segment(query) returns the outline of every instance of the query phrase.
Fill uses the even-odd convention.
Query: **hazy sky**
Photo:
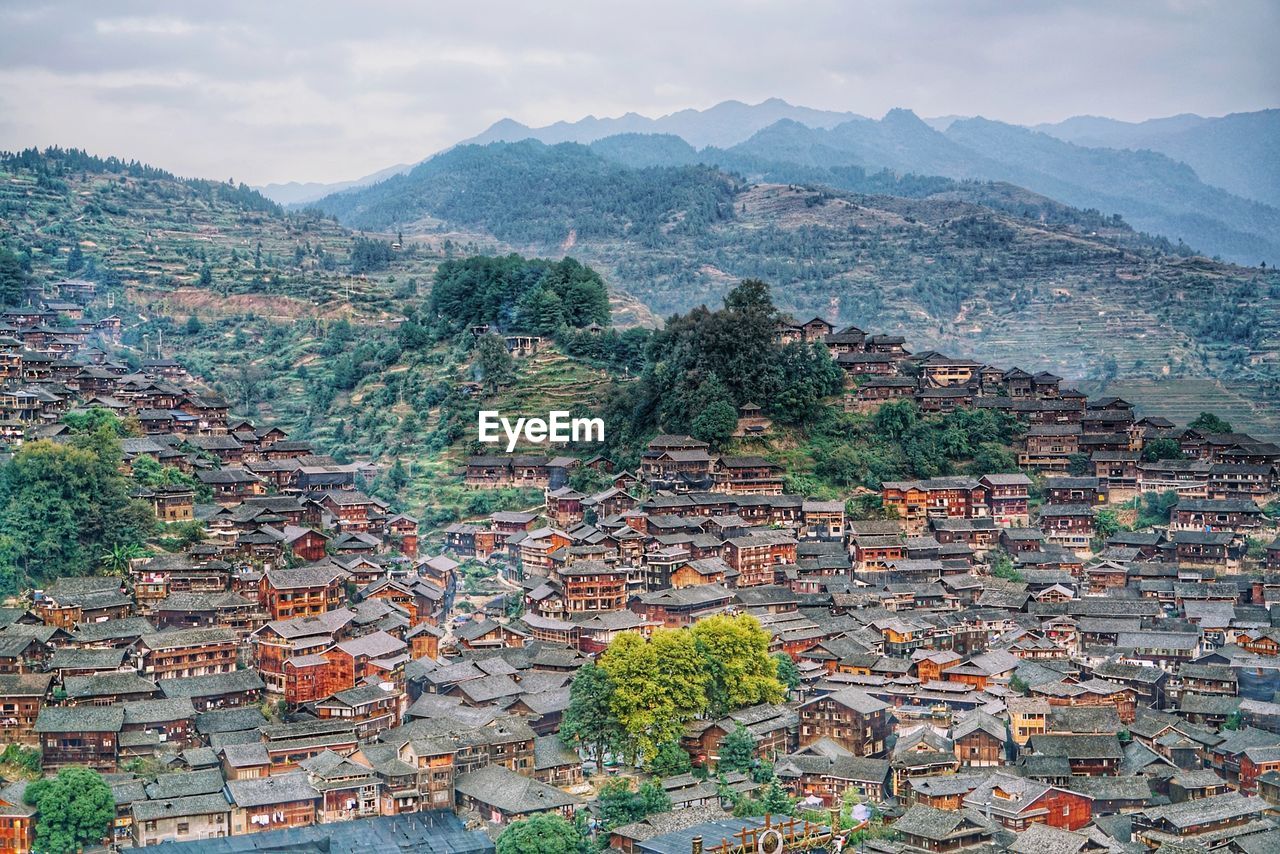
[[[1135,0],[1091,2],[872,2],[783,0],[599,2],[328,3],[324,2],[85,3],[8,0],[0,5],[0,149],[56,144],[137,159],[183,174],[251,182],[349,180],[398,162],[413,162],[508,116],[530,125],[631,112],[657,115],[732,98],[754,103],[774,95],[799,104],[878,117],[897,105],[926,116],[962,113],[1031,124],[1087,113],[1133,120],[1182,112],[1212,115],[1280,106],[1280,3],[1275,0]]]

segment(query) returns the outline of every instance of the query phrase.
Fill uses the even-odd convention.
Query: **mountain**
[[[781,120],[728,149],[706,147],[699,152],[700,161],[768,180],[809,181],[854,189],[833,173],[856,166],[867,173],[890,169],[893,173],[1011,183],[1075,207],[1119,214],[1136,228],[1183,242],[1199,251],[1247,264],[1280,259],[1280,209],[1231,194],[1201,180],[1190,166],[1153,151],[1085,147],[1017,126],[979,118],[950,120],[943,133],[917,117],[910,110],[891,110],[881,121],[859,118],[828,128],[813,128],[791,120]],[[649,161],[629,160],[629,165],[682,164],[692,163],[689,152],[667,141],[649,151]],[[621,157],[638,148],[639,142],[610,143],[608,138],[592,144],[608,156]],[[670,159],[660,160],[659,151],[667,151]]]
[[[769,281],[780,304],[800,318],[821,314],[835,322],[903,334],[921,349],[934,348],[995,363],[1046,366],[1067,377],[1103,382],[1118,376],[1157,383],[1199,381],[1187,404],[1212,409],[1226,398],[1246,412],[1252,399],[1280,413],[1280,378],[1272,356],[1280,344],[1280,274],[1193,257],[1185,248],[1139,234],[1118,217],[1070,207],[1013,184],[875,172],[838,164],[855,140],[868,160],[945,164],[975,173],[992,161],[904,114],[885,122],[854,122],[814,135],[833,147],[813,145],[791,122],[766,130],[751,148],[703,149],[698,157],[752,164],[764,174],[821,174],[857,189],[733,176],[706,165],[687,165],[693,147],[672,137],[624,135],[591,144],[496,143],[486,146],[460,146],[384,183],[320,200],[318,207],[351,227],[431,235],[482,230],[513,250],[551,256],[570,254],[606,272],[611,285],[640,299],[661,316],[716,302],[733,283],[753,277]],[[765,161],[763,155],[799,157],[806,156],[804,165]],[[677,166],[653,165],[666,157],[683,162]],[[1268,436],[1280,429],[1280,417],[1265,428]]]
[[[616,118],[587,117],[575,122],[560,122],[540,128],[532,128],[510,119],[503,119],[475,137],[465,140],[461,144],[487,144],[493,142],[516,142],[531,138],[547,144],[566,142],[590,143],[603,138],[623,134],[668,134],[678,136],[696,148],[712,147],[725,148],[746,140],[755,133],[780,121],[787,120],[812,128],[828,128],[859,117],[852,113],[827,111],[792,105],[781,99],[772,98],[753,105],[734,100],[722,102],[705,110],[686,109],[653,119],[632,112]]]
[[[1072,206],[1120,214],[1136,228],[1185,243],[1197,250],[1245,264],[1280,261],[1280,209],[1268,203],[1280,169],[1280,128],[1273,128],[1280,110],[1210,119],[1183,115],[1134,125],[1084,116],[1037,130],[980,118],[949,116],[924,121],[906,109],[891,110],[880,120],[797,107],[774,98],[754,106],[730,101],[703,111],[687,110],[652,120],[632,113],[615,119],[588,118],[535,129],[506,119],[468,143],[536,139],[549,145],[567,141],[587,143],[604,156],[630,166],[687,165],[697,162],[769,180],[816,182],[856,190],[834,172],[856,166],[869,174],[884,170],[902,174],[1012,183]]]
[[[459,145],[522,141],[531,138],[547,144],[566,142],[590,143],[604,138],[625,135],[672,135],[698,147],[727,147],[746,140],[758,131],[782,120],[795,121],[809,127],[826,128],[857,117],[854,113],[825,111],[792,105],[780,99],[772,98],[754,105],[732,100],[723,102],[705,110],[687,109],[652,119],[633,112],[614,118],[587,117],[574,122],[559,122],[545,127],[531,128],[513,119],[504,118],[474,137],[462,141]],[[410,170],[417,164],[398,164],[355,180],[328,184],[314,182],[270,184],[254,188],[283,205],[301,206],[332,194],[371,185]]]
[[[359,238],[329,219],[310,212],[288,212],[248,186],[208,180],[179,178],[164,170],[114,158],[101,158],[75,150],[32,150],[0,155],[0,247],[17,253],[37,284],[69,276],[93,279],[115,299],[115,308],[132,328],[147,319],[129,315],[127,305],[139,315],[172,314],[182,319],[198,313],[203,319],[252,315],[269,318],[331,317],[359,312],[385,318],[391,299],[374,303],[365,299],[372,286],[367,277],[353,274],[351,259]],[[435,268],[416,253],[403,252],[396,260],[404,267],[423,266],[428,274]],[[80,267],[71,263],[73,247],[79,249]],[[126,335],[127,344],[139,345],[139,337]],[[234,363],[234,350],[224,354]]]
[[[847,122],[830,129],[809,129],[792,122],[782,122],[760,132],[745,142],[733,147],[730,151],[777,162],[829,167],[855,165],[874,170],[885,169],[922,175],[936,175],[957,179],[999,179],[1000,164],[955,142],[932,128],[908,110],[896,109],[888,112],[882,120],[863,119]]]
[[[1076,206],[1119,212],[1137,228],[1184,241],[1197,249],[1247,264],[1280,258],[1280,209],[1236,196],[1202,181],[1190,166],[1154,152],[1081,147],[1034,131],[984,119],[973,119],[953,123],[945,136],[1003,165],[1001,172],[984,176],[1011,181]]]
[[[825,182],[852,189],[831,171],[857,167],[872,173],[885,169],[911,175],[1012,182],[1070,205],[1120,214],[1135,226],[1240,263],[1278,262],[1280,241],[1280,109],[1209,118],[1188,114],[1132,123],[1089,115],[1031,128],[953,115],[920,120],[909,110],[893,109],[877,122],[851,113],[811,109],[773,98],[754,105],[728,100],[705,110],[684,110],[652,119],[632,112],[615,118],[591,117],[534,128],[506,117],[460,145],[535,140],[552,145],[564,142],[588,143],[607,158],[633,166],[706,164],[773,179]],[[260,188],[271,199],[298,207],[337,192],[370,185],[414,168],[401,164],[354,181],[335,184],[275,184]],[[657,142],[640,140],[645,136],[664,138]]]
[[[354,180],[328,184],[317,182],[301,182],[275,183],[254,187],[263,195],[280,204],[288,206],[299,206],[319,199],[331,194],[370,185],[410,170],[414,164],[398,164]]]
[[[1208,118],[1187,114],[1135,123],[1089,116],[1075,117],[1056,124],[1038,125],[1033,129],[1078,145],[1122,149],[1147,149],[1165,154],[1192,167],[1201,180],[1242,197],[1280,207],[1280,108]]]
[[[336,194],[315,203],[325,213],[336,215],[345,224],[359,229],[386,230],[441,223],[486,229],[498,238],[515,244],[553,246],[591,239],[628,239],[657,244],[669,231],[689,230],[732,213],[726,209],[732,198],[734,180],[706,166],[665,167],[657,170],[631,169],[601,157],[584,146],[565,142],[550,148],[531,139],[524,142],[458,146],[423,163],[411,171],[367,188]]]

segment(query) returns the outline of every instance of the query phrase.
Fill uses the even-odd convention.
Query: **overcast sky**
[[[1275,0],[1137,0],[1090,2],[801,2],[794,0],[579,2],[328,3],[324,2],[86,3],[25,0],[0,4],[0,149],[55,144],[142,160],[181,174],[255,183],[352,179],[395,163],[416,161],[509,116],[530,125],[634,111],[651,116],[736,98],[753,103],[774,96],[799,104],[878,117],[893,106],[909,107],[924,117],[959,113],[1032,124],[1086,113],[1133,120],[1185,112],[1213,115],[1280,106],[1280,3]]]

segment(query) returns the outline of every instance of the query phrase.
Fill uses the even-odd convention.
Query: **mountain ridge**
[[[1063,376],[1104,380],[1110,373],[1156,380],[1198,376],[1249,387],[1266,400],[1280,399],[1280,386],[1267,357],[1280,343],[1280,282],[1274,272],[1215,262],[1158,238],[1140,235],[1117,217],[1066,206],[1015,185],[865,171],[853,166],[827,171],[853,188],[844,190],[796,181],[766,182],[718,173],[707,165],[649,166],[664,149],[688,157],[692,147],[674,137],[609,137],[588,147],[569,143],[547,146],[535,141],[460,147],[375,188],[331,197],[320,207],[352,227],[431,234],[450,229],[484,230],[517,251],[554,257],[570,254],[608,273],[607,279],[663,316],[712,303],[739,279],[760,278],[775,284],[779,302],[798,317],[821,314],[838,323],[868,324],[949,353],[1012,363],[1046,363]],[[640,167],[605,166],[606,159],[643,161]],[[638,158],[624,143],[641,144]]]
[[[696,150],[695,157],[666,143],[651,147],[649,165],[685,165],[696,162],[732,169],[749,165],[747,159],[802,168],[837,169],[849,167],[952,178],[1011,182],[1077,207],[1120,213],[1137,227],[1239,263],[1277,262],[1280,257],[1280,209],[1266,203],[1280,163],[1280,151],[1264,131],[1280,114],[1280,110],[1209,118],[1189,114],[1134,123],[1084,116],[1031,128],[979,117],[950,116],[926,120],[905,108],[890,109],[881,119],[796,106],[777,98],[753,104],[730,100],[703,110],[680,110],[651,120],[634,112],[611,118],[585,117],[575,122],[560,121],[537,129],[506,117],[461,145],[532,139],[548,144],[575,142],[592,145],[621,135],[637,151],[636,135],[675,136]],[[1163,147],[1181,147],[1191,153],[1183,160],[1151,147],[1126,147],[1118,137],[1102,148],[1074,143],[1101,127],[1167,136],[1170,129],[1200,134]],[[1213,133],[1228,133],[1227,149],[1240,150],[1245,136],[1253,140],[1253,155],[1241,159],[1208,157]],[[404,173],[429,159],[412,166],[400,165],[338,187],[347,192]],[[295,188],[307,197],[294,205],[314,203],[323,187]],[[1257,178],[1255,190],[1243,196],[1223,188],[1223,183],[1237,188]],[[1257,132],[1226,129],[1222,122],[1255,124]],[[1202,172],[1216,176],[1217,184],[1203,179]]]

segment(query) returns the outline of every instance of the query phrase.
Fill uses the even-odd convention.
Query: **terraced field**
[[[1252,403],[1254,389],[1250,387],[1236,387],[1210,379],[1187,378],[1166,380],[1118,380],[1099,389],[1099,393],[1119,396],[1134,403],[1142,415],[1160,415],[1181,423],[1188,423],[1203,411],[1211,411],[1230,422],[1236,430],[1250,433],[1260,438],[1280,443],[1280,407]]]

